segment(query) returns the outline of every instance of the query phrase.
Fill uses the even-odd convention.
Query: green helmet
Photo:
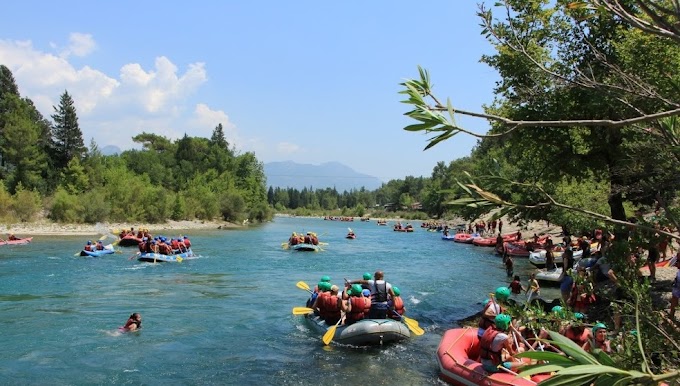
[[[606,330],[607,328],[605,324],[601,323],[596,323],[592,328],[592,334],[594,335],[598,330],[602,329]]]
[[[400,295],[400,291],[398,287],[394,286],[393,285],[392,289],[395,296],[399,296]]]
[[[504,301],[508,299],[510,296],[510,289],[507,287],[502,286],[504,287],[499,287],[495,290],[495,294],[496,298],[500,301]]]
[[[331,287],[331,283],[329,282],[325,282],[321,281],[323,282],[319,282],[318,286],[320,290],[325,291],[330,291]]]
[[[373,278],[372,274],[371,274],[367,272],[363,274],[363,279],[366,280],[372,280]]]
[[[362,293],[363,288],[358,284],[353,284],[351,287],[351,295],[360,296]]]
[[[574,318],[577,320],[582,320],[584,317],[585,316],[581,313],[578,312],[574,313]]]
[[[321,277],[320,281],[323,282],[330,282],[331,280],[330,276],[326,275],[325,275]]]
[[[554,306],[551,311],[553,312],[551,313],[561,314],[563,313],[563,309],[562,306],[561,306],[557,305],[559,306]]]
[[[509,315],[505,314],[500,314],[496,316],[494,321],[495,323],[496,328],[504,331],[508,329],[511,322],[511,318]]]

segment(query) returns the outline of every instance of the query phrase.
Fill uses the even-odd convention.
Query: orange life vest
[[[364,311],[365,303],[362,297],[353,296],[349,298],[350,305],[351,303],[351,308],[350,312],[346,314],[346,320],[348,324],[350,324],[360,320],[365,317]]]
[[[488,327],[484,332],[480,340],[480,358],[490,360],[496,365],[502,363],[501,351],[492,351],[491,348],[493,342],[499,331],[492,327]]]

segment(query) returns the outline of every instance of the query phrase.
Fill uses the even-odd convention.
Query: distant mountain
[[[121,149],[119,147],[112,145],[107,145],[100,149],[102,155],[106,156],[119,154],[121,153]]]
[[[340,192],[349,191],[353,189],[357,190],[363,187],[369,190],[374,190],[380,187],[382,183],[378,178],[357,172],[347,166],[337,162],[330,162],[319,165],[305,164],[300,164],[290,161],[272,162],[264,164],[264,171],[267,178],[267,185],[275,187],[286,188],[288,187],[300,190],[306,187],[314,189],[333,188]]]

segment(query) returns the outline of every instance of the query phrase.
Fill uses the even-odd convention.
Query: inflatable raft
[[[112,244],[107,244],[104,248],[103,250],[97,250],[91,251],[81,250],[80,255],[80,256],[84,256],[97,257],[109,254],[114,254],[115,250]]]
[[[151,262],[180,262],[184,260],[198,258],[193,253],[191,249],[186,250],[188,251],[177,254],[167,255],[156,253],[140,253],[137,259],[138,261]]]
[[[392,319],[364,319],[348,326],[338,326],[333,339],[337,343],[360,346],[377,345],[401,341],[410,338],[410,332],[407,326],[402,322]],[[317,316],[312,314],[305,317],[318,332],[325,333],[331,326],[327,325],[324,321]]]
[[[294,245],[290,246],[291,249],[295,251],[314,252],[320,251],[320,247],[317,245],[306,243],[301,243]]]
[[[547,379],[549,375],[536,375],[528,379],[523,378],[507,372],[488,373],[482,368],[482,364],[478,361],[480,348],[479,341],[476,328],[455,328],[445,332],[442,338],[437,351],[437,359],[439,366],[441,379],[451,384],[458,385],[521,386],[533,386],[542,380]]]
[[[138,246],[141,241],[142,243],[142,239],[135,236],[135,235],[128,234],[119,239],[118,245],[122,247],[125,247]]]
[[[546,250],[541,250],[539,251],[530,252],[529,257],[529,262],[538,268],[546,268]],[[563,262],[562,256],[565,251],[557,251],[553,252],[554,262],[556,266],[561,266]],[[583,251],[581,250],[577,250],[573,252],[573,257],[575,261],[579,260],[581,258]]]
[[[33,237],[27,237],[29,238],[24,238],[13,240],[5,240],[0,242],[0,245],[22,245],[27,244],[31,242]]]

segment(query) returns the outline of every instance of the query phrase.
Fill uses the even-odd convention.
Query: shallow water
[[[72,256],[87,241],[80,237],[56,237],[36,236],[29,246],[0,246],[0,327],[3,332],[0,354],[0,384],[91,384],[342,385],[363,383],[416,385],[443,384],[437,377],[436,349],[444,330],[457,326],[455,322],[478,311],[489,292],[508,282],[500,259],[490,249],[440,240],[441,234],[418,228],[412,233],[392,232],[391,227],[377,226],[375,222],[337,222],[318,219],[277,217],[273,223],[247,230],[193,231],[189,234],[199,259],[173,264],[142,263],[130,258],[136,249],[123,247],[120,253],[98,258]],[[387,347],[360,348],[323,345],[319,337],[301,317],[291,315],[294,306],[304,306],[308,293],[295,286],[300,280],[312,286],[325,274],[341,286],[343,278],[356,279],[379,268],[385,271],[386,279],[401,289],[409,317],[418,320],[427,334]],[[293,232],[315,231],[326,244],[320,253],[283,251],[280,244]],[[143,328],[140,332],[121,334],[116,330],[133,311],[143,313]],[[525,281],[532,267],[526,259],[515,259],[515,270]],[[343,238],[350,226],[357,234],[355,241]],[[557,292],[544,291],[544,297]]]

